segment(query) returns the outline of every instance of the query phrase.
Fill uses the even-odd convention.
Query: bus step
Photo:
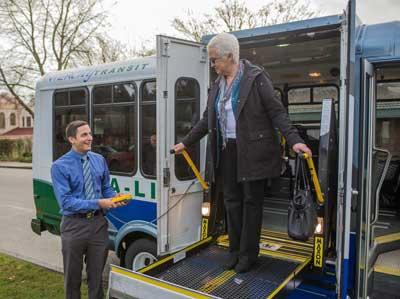
[[[369,298],[379,298],[377,299],[386,298],[399,298],[400,290],[400,249],[392,251],[379,255],[379,256],[374,266],[373,273],[373,290],[372,294]]]

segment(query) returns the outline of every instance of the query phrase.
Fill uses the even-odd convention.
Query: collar
[[[75,159],[79,160],[84,159],[85,159],[85,157],[89,158],[89,152],[88,152],[84,154],[79,153],[72,149],[69,151],[69,155]]]

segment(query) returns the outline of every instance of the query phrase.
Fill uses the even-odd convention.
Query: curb
[[[0,168],[5,168],[20,169],[32,169],[32,166],[20,166],[4,165],[0,165]]]

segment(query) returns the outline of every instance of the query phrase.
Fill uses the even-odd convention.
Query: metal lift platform
[[[112,266],[109,284],[109,298],[119,298],[123,299],[138,298],[230,298],[240,299],[273,298],[299,273],[310,263],[313,251],[313,240],[311,239],[307,242],[299,242],[291,240],[285,233],[263,230],[260,245],[260,253],[258,261],[251,270],[245,273],[237,273],[233,270],[225,270],[223,265],[228,255],[229,242],[227,236],[220,237],[216,240],[208,238],[174,254],[160,260],[137,272],[133,272],[116,266]]]

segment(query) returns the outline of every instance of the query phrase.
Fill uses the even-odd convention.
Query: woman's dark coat
[[[278,128],[285,138],[290,147],[297,143],[304,143],[291,123],[282,102],[276,97],[270,77],[263,69],[243,59],[244,67],[243,76],[241,80],[237,110],[235,114],[236,122],[237,168],[237,181],[240,182],[279,177],[281,169],[281,159],[279,138],[275,128]],[[213,85],[209,93],[207,107],[202,118],[181,142],[187,147],[197,142],[208,133],[213,171],[218,165],[219,155],[217,147],[217,136],[218,132],[215,108],[215,100],[219,90],[219,81],[217,80]]]

